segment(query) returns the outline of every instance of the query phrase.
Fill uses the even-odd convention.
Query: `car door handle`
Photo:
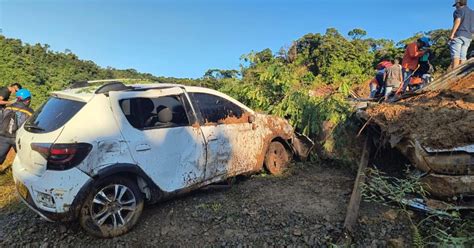
[[[136,150],[137,152],[141,152],[151,150],[151,147],[149,145],[141,144],[143,145],[138,145],[136,146]]]

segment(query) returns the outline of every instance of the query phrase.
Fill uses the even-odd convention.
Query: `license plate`
[[[20,196],[26,200],[28,195],[28,190],[26,186],[22,183],[21,182],[17,182],[16,185],[17,190]]]

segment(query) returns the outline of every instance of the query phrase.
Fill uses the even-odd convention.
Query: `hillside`
[[[65,88],[74,81],[79,81],[99,79],[130,78],[167,83],[180,83],[193,84],[193,79],[180,79],[161,77],[157,77],[151,74],[138,72],[134,69],[126,69],[122,70],[109,67],[103,68],[91,61],[81,59],[69,50],[62,52],[58,52],[50,50],[49,45],[38,44],[32,45],[25,43],[18,39],[11,39],[4,36],[0,35],[0,85],[8,85],[15,82],[20,83],[32,91],[34,97],[33,106],[35,107],[42,103],[48,96],[48,92]]]

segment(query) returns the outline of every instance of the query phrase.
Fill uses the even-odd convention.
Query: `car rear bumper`
[[[13,177],[16,185],[17,191],[23,201],[33,210],[45,219],[52,221],[65,221],[72,220],[76,218],[86,194],[88,186],[93,181],[90,177],[78,169],[74,168],[66,171],[46,171],[40,176],[31,173],[20,164],[17,159],[13,164]]]

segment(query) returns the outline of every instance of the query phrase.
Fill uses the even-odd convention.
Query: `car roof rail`
[[[163,89],[177,87],[185,89],[186,85],[176,84],[170,84],[162,83],[164,84],[158,82],[159,85],[155,86],[145,87],[138,87],[128,86],[123,83],[122,80],[127,81],[139,81],[142,79],[129,79],[125,78],[123,79],[111,79],[99,80],[79,81],[75,81],[71,83],[67,89],[74,89],[87,87],[98,84],[101,85],[94,93],[97,94],[104,94],[108,95],[109,91],[126,91],[130,90],[141,91],[145,91],[155,89]]]
[[[87,87],[89,86],[89,82],[87,81],[74,81],[69,85],[70,86],[66,88],[71,89],[75,89],[80,88]]]
[[[112,81],[114,82],[110,82],[99,87],[95,92],[95,94],[107,94],[111,91],[123,91],[133,89],[133,87],[127,86],[123,83],[118,81]]]
[[[140,80],[142,79],[125,78],[121,78],[119,79],[115,79],[95,80],[86,80],[74,81],[70,82],[70,85],[66,88],[69,89],[75,89],[79,88],[88,87],[95,84],[109,83],[113,83],[125,81],[131,81]]]

